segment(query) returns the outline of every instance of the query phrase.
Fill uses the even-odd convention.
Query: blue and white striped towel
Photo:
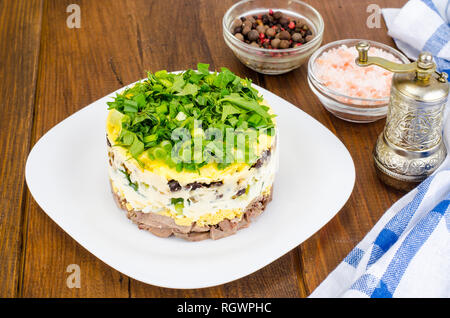
[[[437,66],[440,71],[444,71],[450,76],[450,0],[410,0],[400,9],[396,9],[390,8],[381,10],[388,29],[388,33],[394,40],[398,48],[410,58],[416,60],[420,51],[428,51],[434,56]]]
[[[450,170],[440,170],[425,181],[418,187],[393,205],[382,217],[374,227],[367,235],[347,256],[344,260],[315,290],[309,297],[363,297],[380,298],[403,297],[450,297]],[[450,168],[450,162],[447,158],[447,168]]]
[[[309,297],[370,297],[374,298],[407,297],[441,297],[450,298],[450,154],[439,169],[416,188],[404,196],[389,209],[366,236],[347,256],[343,261],[317,288]],[[419,51],[426,50],[432,52],[441,71],[450,69],[450,29],[448,23],[450,16],[449,1],[429,0],[411,0],[401,9],[382,9],[389,30],[389,34],[394,37],[398,47],[411,58],[416,58]],[[444,139],[450,153],[450,127],[449,104],[446,108],[446,123],[444,127]]]

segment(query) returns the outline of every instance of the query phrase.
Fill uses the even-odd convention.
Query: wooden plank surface
[[[277,76],[264,76],[251,71],[240,63],[226,46],[222,37],[221,20],[225,11],[235,1],[181,0],[122,0],[106,1],[43,0],[42,7],[37,0],[32,6],[26,8],[13,1],[1,2],[0,27],[14,22],[29,27],[20,29],[23,35],[21,44],[30,55],[18,55],[0,51],[0,57],[9,56],[10,61],[26,63],[24,68],[10,75],[1,58],[0,65],[7,75],[7,82],[18,82],[27,73],[26,87],[19,87],[20,91],[27,90],[27,94],[16,93],[7,99],[11,105],[22,107],[20,117],[10,110],[0,109],[0,115],[7,116],[9,125],[0,129],[0,149],[7,155],[2,158],[1,175],[14,171],[7,184],[0,185],[3,194],[8,194],[8,200],[1,201],[0,255],[1,259],[0,290],[6,296],[47,297],[304,297],[310,294],[351,249],[359,242],[387,208],[403,194],[387,188],[377,180],[372,166],[371,153],[376,137],[383,128],[384,120],[371,124],[351,124],[338,119],[325,111],[306,83],[306,65],[288,74]],[[88,252],[61,230],[37,205],[28,192],[24,192],[23,169],[27,151],[46,131],[71,114],[110,92],[145,76],[145,70],[155,71],[161,69],[172,71],[194,67],[199,61],[210,64],[215,68],[225,66],[293,103],[325,125],[343,141],[354,159],[356,171],[356,183],[352,196],[342,210],[326,226],[297,248],[266,267],[249,276],[221,286],[197,290],[178,290],[161,288],[144,284],[127,277],[106,265]],[[387,35],[384,23],[380,29],[369,29],[366,25],[368,4],[375,3],[383,7],[399,7],[406,1],[368,0],[353,1],[337,0],[308,1],[321,12],[325,21],[324,43],[345,38],[366,38],[394,45]],[[73,2],[81,7],[81,29],[69,29],[66,24],[66,8]],[[79,264],[81,271],[81,288],[67,288],[67,267],[71,264]],[[1,27],[0,40],[15,38]],[[6,14],[4,8],[12,9],[12,3],[18,6],[15,11],[17,15]],[[8,96],[14,89],[3,84],[0,89]],[[25,140],[20,146],[10,138]],[[8,167],[16,156],[20,159],[12,167]],[[25,22],[23,16],[32,15]]]
[[[0,87],[0,95],[2,99],[0,110],[0,174],[1,178],[0,187],[1,198],[0,203],[0,297],[16,297],[20,283],[22,251],[25,243],[22,239],[24,222],[23,206],[26,190],[24,178],[26,160],[30,145],[33,117],[34,100],[37,75],[42,8],[42,1],[14,0],[0,1],[0,74],[2,74],[2,83]]]

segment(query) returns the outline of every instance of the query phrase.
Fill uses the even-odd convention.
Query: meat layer
[[[252,220],[263,212],[268,204],[272,199],[272,188],[268,194],[260,196],[254,199],[245,209],[242,217],[229,220],[227,218],[215,225],[198,226],[195,222],[188,226],[181,226],[176,224],[173,218],[155,213],[150,212],[146,213],[139,211],[129,211],[126,206],[127,202],[126,199],[121,198],[113,190],[113,195],[118,206],[122,209],[127,212],[127,217],[135,223],[141,229],[146,230],[159,237],[169,237],[173,235],[189,241],[199,241],[207,239],[211,239],[216,240],[234,234],[240,229],[247,227]]]

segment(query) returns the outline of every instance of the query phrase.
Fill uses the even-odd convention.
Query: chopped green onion
[[[138,103],[136,101],[132,100],[125,100],[124,103],[124,112],[137,112],[138,110]]]
[[[156,107],[156,112],[159,114],[165,114],[169,111],[168,110],[167,104],[163,104],[160,106]]]
[[[160,143],[160,147],[161,147],[168,153],[170,153],[172,149],[172,145],[168,140],[164,140]]]
[[[156,134],[152,134],[152,135],[145,136],[143,139],[144,142],[147,143],[155,141],[159,138],[158,137]]]
[[[272,135],[274,131],[273,115],[269,113],[269,107],[261,104],[263,99],[258,94],[257,90],[253,88],[251,80],[240,78],[224,67],[220,72],[210,72],[208,64],[199,63],[196,70],[188,70],[182,73],[175,74],[162,70],[155,73],[148,73],[147,79],[128,88],[122,94],[116,94],[113,101],[107,103],[109,110],[114,110],[123,115],[117,123],[122,125],[120,134],[116,141],[116,145],[126,148],[136,160],[145,150],[150,160],[162,160],[170,167],[179,171],[197,171],[209,163],[215,163],[220,170],[228,166],[237,158],[231,148],[225,149],[223,142],[203,140],[204,136],[200,135],[200,142],[196,142],[194,138],[183,146],[178,154],[181,160],[171,158],[172,148],[176,146],[175,141],[171,139],[173,131],[178,128],[184,128],[191,133],[198,128],[196,122],[201,121],[201,128],[205,131],[210,128],[217,128],[223,133],[223,140],[226,140],[226,130],[230,128],[236,131],[247,132],[253,131],[262,134]],[[245,146],[245,162],[250,165],[254,161],[253,147]],[[193,150],[201,152],[202,156],[195,156]],[[211,153],[204,153],[209,149]]]
[[[262,120],[261,116],[259,116],[259,115],[255,113],[251,115],[248,119],[248,123],[250,124],[254,127],[256,127],[261,120]]]
[[[153,155],[154,155],[156,159],[164,159],[167,155],[166,151],[162,148],[160,147],[156,147],[151,151],[153,151]]]
[[[133,157],[136,158],[144,151],[144,144],[137,138],[135,138],[132,144],[129,149],[130,152]]]
[[[180,214],[183,212],[184,206],[184,199],[182,198],[172,198],[171,200],[171,204],[174,205],[175,209],[179,215]]]

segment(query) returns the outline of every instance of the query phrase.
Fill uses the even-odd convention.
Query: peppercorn
[[[242,33],[244,36],[248,36],[246,35],[251,31],[251,27],[245,26],[242,31]]]
[[[244,36],[240,33],[236,33],[234,36],[241,41],[244,41]]]
[[[265,32],[265,29],[263,25],[258,25],[256,29],[258,32],[258,33],[262,33]]]
[[[242,17],[233,21],[230,28],[231,32],[240,40],[252,46],[269,49],[283,49],[295,47],[305,43],[313,38],[308,24],[305,19],[292,17],[284,14],[280,11],[274,12],[270,9],[268,12]]]
[[[271,28],[268,28],[265,33],[267,33],[265,34],[269,37],[274,37],[276,33],[275,29]]]
[[[282,13],[283,12],[277,11],[273,13],[273,17],[277,20],[281,18],[282,17]]]
[[[271,41],[271,46],[276,49],[279,47],[281,40],[277,38],[273,39]]]
[[[250,31],[247,35],[247,36],[250,41],[254,41],[258,40],[259,36],[259,35],[258,31],[253,29],[253,30]]]
[[[283,49],[289,48],[290,44],[288,40],[281,40],[280,44],[279,45],[280,48]]]
[[[311,40],[315,37],[313,35],[309,35],[305,37],[306,42],[312,41]]]
[[[241,26],[242,25],[242,21],[239,19],[235,19],[232,24],[231,28],[234,29]]]
[[[285,17],[283,17],[279,19],[279,23],[284,26],[286,25],[286,27],[289,23],[289,19]]]
[[[290,40],[291,36],[289,33],[290,32],[285,31],[281,31],[279,34],[279,38],[282,40]]]
[[[299,33],[294,33],[292,36],[292,40],[296,42],[300,42],[302,39],[302,35]]]
[[[247,20],[243,22],[242,27],[245,28],[243,27],[248,27],[252,28],[252,22],[247,19]]]
[[[254,19],[252,16],[247,16],[246,20],[252,23],[256,22],[255,21],[255,17]]]

